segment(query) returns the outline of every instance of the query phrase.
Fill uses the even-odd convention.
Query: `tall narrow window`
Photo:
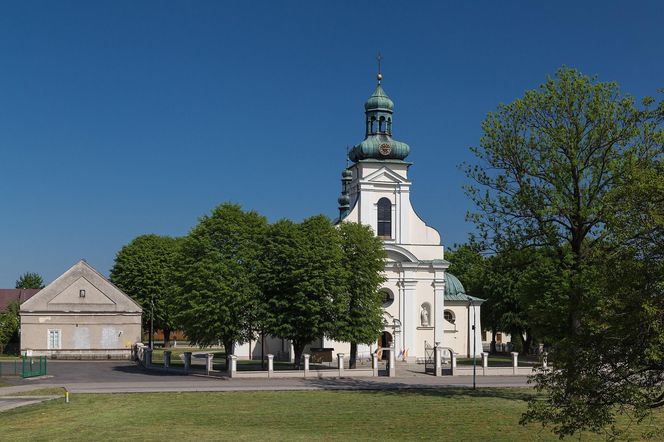
[[[378,213],[377,218],[377,235],[382,238],[391,238],[391,232],[392,234],[391,226],[392,204],[388,198],[381,198],[377,204],[377,209]]]

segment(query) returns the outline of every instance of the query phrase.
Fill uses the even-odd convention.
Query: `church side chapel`
[[[460,281],[446,270],[450,265],[445,259],[440,234],[421,219],[412,207],[410,199],[411,183],[407,173],[413,163],[406,161],[410,151],[409,145],[393,138],[393,116],[394,104],[381,85],[382,76],[379,69],[376,88],[365,104],[365,139],[351,149],[348,155],[351,164],[342,172],[342,192],[339,198],[339,222],[354,222],[369,225],[383,241],[387,256],[385,271],[386,281],[382,287],[384,315],[384,329],[380,338],[374,345],[358,345],[358,357],[366,358],[379,348],[393,348],[399,361],[417,362],[425,359],[426,351],[436,346],[446,347],[463,357],[472,357],[474,351],[479,356],[482,351],[480,309],[483,300],[467,295]],[[333,349],[333,359],[339,353],[350,355],[350,344],[324,338],[310,346]],[[267,351],[279,355],[292,354],[289,344],[280,339],[266,339]],[[252,341],[237,348],[238,357],[260,357],[261,342]],[[471,327],[476,323],[476,333]]]

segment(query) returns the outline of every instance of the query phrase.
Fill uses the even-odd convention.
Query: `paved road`
[[[15,380],[16,387],[7,387],[0,390],[7,393],[25,391],[38,387],[64,386],[73,393],[151,392],[218,391],[246,391],[346,389],[380,390],[437,388],[446,387],[472,387],[472,376],[455,376],[433,377],[410,369],[402,371],[400,376],[394,378],[380,377],[376,378],[312,379],[246,379],[211,378],[203,376],[187,376],[156,371],[146,371],[128,361],[49,361],[48,369],[49,377],[38,379]],[[477,385],[481,387],[522,387],[527,385],[525,376],[477,376]]]

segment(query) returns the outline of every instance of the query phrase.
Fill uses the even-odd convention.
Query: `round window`
[[[454,313],[450,310],[444,310],[444,319],[449,322],[453,324],[455,323],[455,317]]]
[[[382,304],[383,308],[386,308],[390,306],[394,301],[394,296],[392,292],[390,290],[386,289],[381,289],[382,300]]]

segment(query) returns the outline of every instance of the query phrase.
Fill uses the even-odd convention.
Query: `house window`
[[[60,330],[48,330],[48,336],[47,349],[51,350],[52,349],[60,349],[61,341]]]
[[[454,313],[450,310],[444,310],[444,319],[448,322],[454,324],[455,322],[455,317]]]
[[[387,239],[391,238],[392,232],[391,226],[392,204],[388,198],[382,198],[378,201],[377,206],[378,215],[377,218],[377,235],[381,238]]]
[[[81,289],[79,292],[79,296],[80,298],[84,298],[86,294],[86,293],[85,289]]]

